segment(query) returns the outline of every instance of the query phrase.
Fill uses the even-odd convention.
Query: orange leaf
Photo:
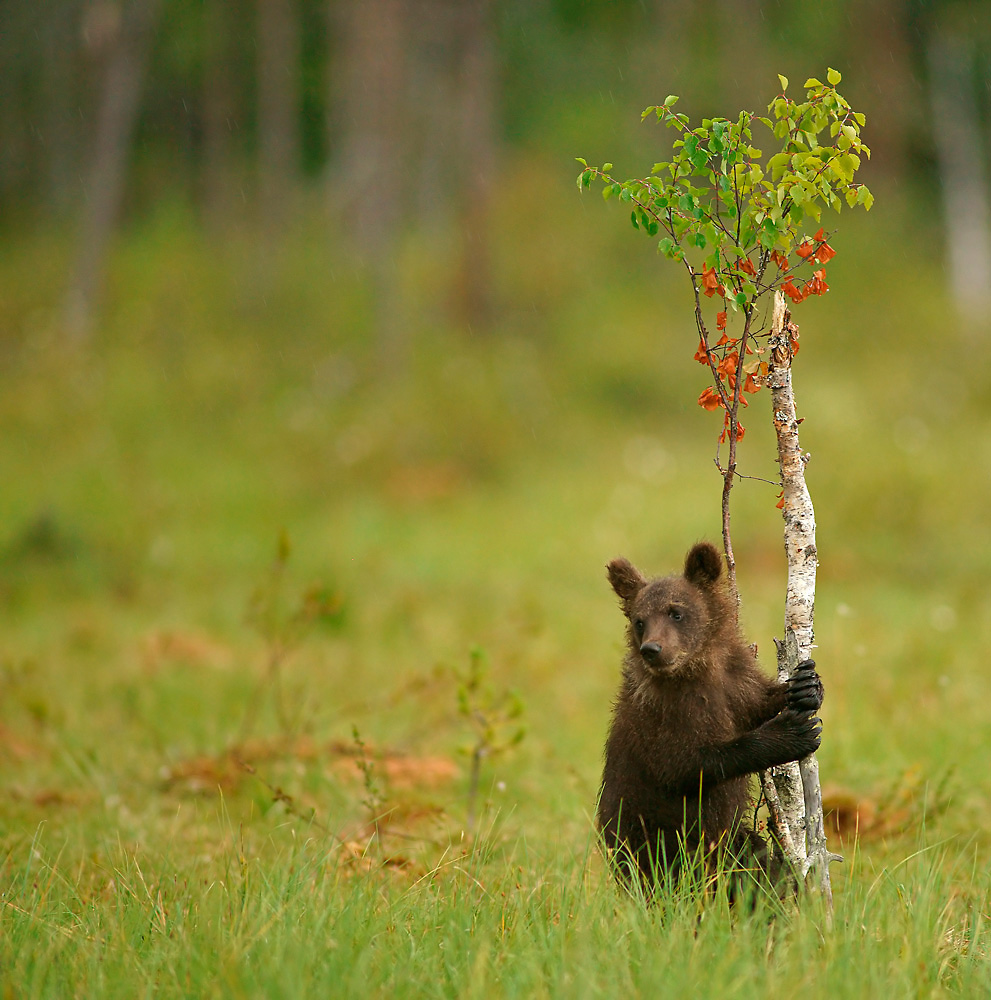
[[[703,264],[702,277],[702,290],[707,297],[710,297],[718,292],[721,295],[725,295],[725,288],[718,280],[716,272],[714,268],[708,269]]]
[[[694,357],[695,360],[704,365],[708,365],[708,355],[705,349],[704,342],[700,339],[699,345]]]
[[[823,242],[817,249],[814,258],[819,262],[823,264],[827,263],[836,255],[836,251],[827,243]]]
[[[727,334],[724,332],[720,340],[716,342],[715,347],[718,347],[736,343],[736,340],[729,338]]]
[[[783,285],[781,290],[791,298],[793,302],[798,303],[804,300],[808,293],[803,291],[799,291],[794,285],[791,279],[790,279]]]
[[[821,295],[828,291],[829,287],[824,280],[825,276],[825,271],[822,268],[814,273],[813,277],[802,289],[803,298],[809,295]]]
[[[787,256],[776,250],[771,252],[771,259],[776,263],[779,270],[787,270],[788,266]]]
[[[803,259],[807,258],[815,252],[815,244],[812,242],[803,242],[795,251],[797,255]]]
[[[756,272],[753,264],[749,258],[743,258],[736,264],[736,269],[743,273],[753,276],[755,276]]]
[[[778,494],[779,498],[778,502],[775,506],[779,509],[783,509],[784,505],[783,490]]]
[[[735,375],[738,363],[739,356],[737,351],[733,351],[724,357],[717,367],[717,371],[721,374],[726,376]]]
[[[746,392],[754,393],[758,392],[761,387],[756,382],[752,374],[748,374],[742,390]]]
[[[825,264],[835,256],[836,251],[825,241],[824,228],[820,228],[813,238],[819,244],[812,258],[820,263]]]
[[[712,387],[707,387],[700,395],[698,399],[698,404],[704,409],[710,411],[714,410],[722,406],[722,402],[719,396]]]
[[[724,311],[717,313],[717,330],[725,330],[727,321],[727,313]]]

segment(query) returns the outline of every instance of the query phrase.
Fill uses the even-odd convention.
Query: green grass
[[[57,290],[68,246],[57,232],[12,240],[2,261],[0,387],[0,983],[8,996],[272,995],[609,996],[647,993],[739,996],[987,994],[991,789],[985,765],[991,741],[986,651],[991,641],[987,347],[979,329],[957,334],[926,244],[883,201],[867,221],[842,216],[827,299],[801,307],[802,345],[795,376],[819,526],[818,659],[827,688],[820,766],[829,802],[861,815],[859,845],[847,826],[831,931],[812,905],[770,919],[688,899],[648,910],[616,893],[591,842],[600,753],[621,655],[622,621],[604,579],[604,562],[623,553],[652,573],[675,569],[692,541],[718,535],[719,480],[711,465],[716,421],[693,404],[702,386],[683,288],[600,201],[571,201],[570,177],[531,159],[499,195],[494,281],[504,306],[489,337],[456,329],[442,306],[451,249],[441,240],[404,246],[400,273],[412,347],[393,367],[376,346],[367,284],[322,230],[301,230],[277,253],[263,253],[250,232],[213,246],[175,205],[124,234],[114,265],[105,320],[87,351],[68,353],[59,339]],[[744,480],[733,496],[745,626],[766,660],[782,614],[784,563],[773,486]],[[527,738],[482,763],[478,834],[467,833],[470,729],[457,695],[473,647],[486,651],[492,705],[510,688],[524,700]],[[744,471],[773,479],[773,439],[763,394],[745,414]],[[287,625],[314,583],[333,609]],[[248,611],[260,591],[282,626],[259,629]],[[272,566],[283,530],[293,549],[280,582]]]
[[[319,835],[272,835],[249,847],[232,827],[224,843],[221,875],[203,860],[105,845],[98,884],[83,892],[61,858],[49,858],[36,841],[28,860],[11,871],[4,922],[5,975],[28,995],[371,996],[536,996],[695,995],[700,988],[719,995],[785,997],[797,990],[857,999],[880,988],[898,996],[985,995],[990,985],[987,873],[947,870],[945,855],[923,851],[887,871],[862,870],[840,880],[832,929],[812,904],[771,918],[762,908],[742,916],[717,897],[703,904],[685,897],[652,909],[616,894],[586,853],[533,851],[522,836],[490,850],[484,841],[472,852],[453,851],[420,877],[398,877],[369,857],[368,864],[348,862]]]

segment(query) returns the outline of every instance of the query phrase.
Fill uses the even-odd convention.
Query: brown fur
[[[822,699],[822,689],[811,660],[802,664],[795,680],[786,685],[770,679],[758,667],[753,653],[740,636],[735,609],[722,581],[722,559],[714,546],[702,542],[688,551],[683,574],[649,581],[625,559],[616,559],[608,565],[608,575],[628,620],[628,650],[607,744],[597,821],[606,843],[625,877],[638,876],[649,890],[659,876],[679,874],[683,853],[708,853],[716,845],[735,851],[761,852],[763,841],[742,825],[749,802],[749,776],[755,771],[801,758],[818,748],[819,730],[814,714]]]

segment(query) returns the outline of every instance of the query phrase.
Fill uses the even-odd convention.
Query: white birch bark
[[[805,482],[804,469],[808,457],[801,452],[791,376],[792,332],[783,294],[776,292],[772,316],[768,384],[771,390],[773,419],[776,433],[783,494],[784,539],[788,565],[784,642],[777,644],[779,678],[789,678],[799,662],[809,658],[814,644],[813,627],[817,557],[814,508]],[[761,776],[774,830],[790,863],[803,881],[821,893],[828,906],[832,906],[828,862],[838,857],[828,852],[825,839],[817,761],[813,754],[799,762],[772,769]]]

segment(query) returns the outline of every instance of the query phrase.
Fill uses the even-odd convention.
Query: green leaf
[[[613,169],[613,164],[608,162],[603,164],[602,168],[601,168],[603,172],[607,172]]]
[[[637,215],[636,210],[631,212],[631,220],[632,224],[635,229],[639,230],[640,226],[637,219]]]
[[[807,89],[811,89],[817,87],[822,87],[823,85],[821,81],[814,77],[806,80],[804,86]]]
[[[780,152],[770,157],[767,166],[771,173],[772,179],[776,182],[780,180],[789,166],[791,157],[787,152]]]
[[[658,243],[658,250],[666,256],[671,258],[674,245],[673,240],[669,237],[663,237]]]
[[[856,198],[856,204],[865,206],[865,210],[869,211],[874,202],[874,197],[868,189],[866,185],[860,185]]]
[[[778,78],[781,84],[782,91],[786,91],[788,87],[788,78],[778,73]]]
[[[830,84],[834,86],[838,85],[841,82],[842,78],[841,74],[833,68],[827,68],[827,78]]]
[[[663,105],[664,107],[669,108],[673,106],[680,98],[676,95],[670,95],[665,98]]]

